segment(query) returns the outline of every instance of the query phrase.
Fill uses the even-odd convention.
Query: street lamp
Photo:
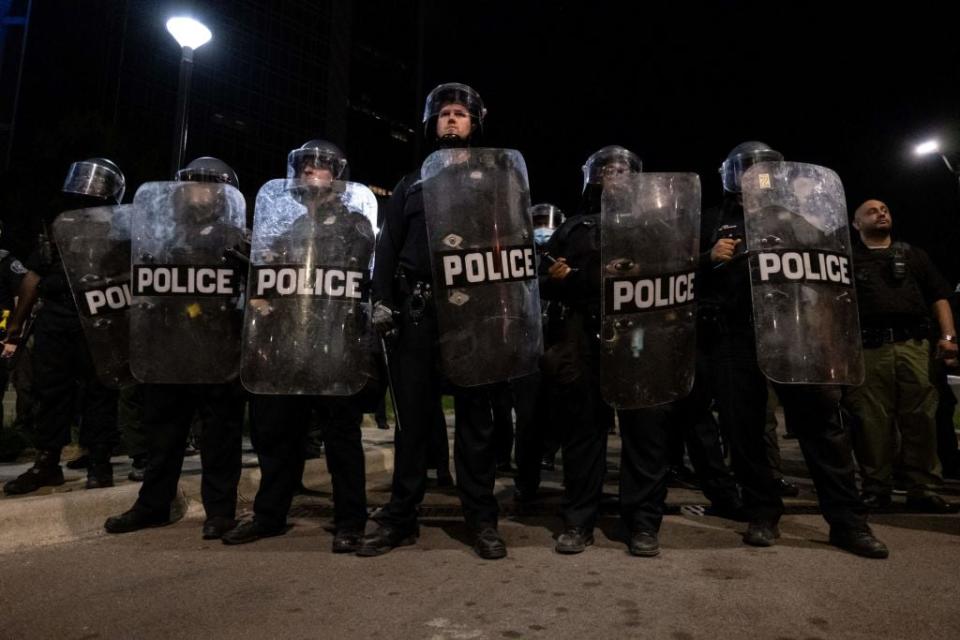
[[[919,156],[923,156],[935,154],[939,155],[949,170],[960,180],[960,155],[953,154],[953,162],[946,152],[941,150],[939,141],[931,139],[917,145],[914,150],[914,153]]]
[[[211,40],[212,34],[208,28],[197,20],[187,17],[172,17],[166,23],[167,30],[182,48],[178,92],[171,175],[175,175],[182,165],[186,146],[189,97],[193,63],[193,52]]]

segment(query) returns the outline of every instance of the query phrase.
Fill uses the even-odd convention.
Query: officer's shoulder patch
[[[18,259],[13,259],[10,265],[10,270],[14,273],[21,275],[28,273],[28,270]]]

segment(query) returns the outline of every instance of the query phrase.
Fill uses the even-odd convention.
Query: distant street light
[[[916,155],[921,156],[936,154],[940,156],[947,168],[960,180],[960,153],[956,152],[949,154],[941,150],[939,141],[935,140],[929,140],[915,146],[914,151]]]
[[[929,140],[915,146],[915,153],[921,156],[939,152],[939,142],[936,140]]]
[[[182,48],[178,92],[175,131],[171,172],[172,177],[182,167],[187,141],[189,97],[193,63],[193,52],[211,40],[213,34],[207,27],[193,18],[185,17],[172,17],[165,23],[168,31]]]

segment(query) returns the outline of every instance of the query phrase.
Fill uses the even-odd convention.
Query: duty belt
[[[907,328],[899,327],[877,328],[863,328],[861,331],[863,346],[866,348],[876,348],[886,344],[904,342],[912,339],[919,341],[927,338],[928,332],[928,328],[924,326]]]

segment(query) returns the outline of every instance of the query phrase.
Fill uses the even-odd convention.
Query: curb
[[[141,484],[125,481],[112,488],[92,490],[80,489],[29,497],[0,499],[0,554],[31,548],[64,543],[107,535],[102,528],[107,517],[119,514],[129,509],[135,503]],[[204,514],[200,498],[200,473],[182,475],[172,510],[174,520],[203,521]],[[365,442],[364,453],[367,474],[393,471],[393,447],[371,446]],[[238,487],[238,512],[251,506],[260,481],[260,469],[256,466],[245,466],[242,471]],[[330,476],[324,457],[306,461],[303,481],[306,486],[330,485]]]

